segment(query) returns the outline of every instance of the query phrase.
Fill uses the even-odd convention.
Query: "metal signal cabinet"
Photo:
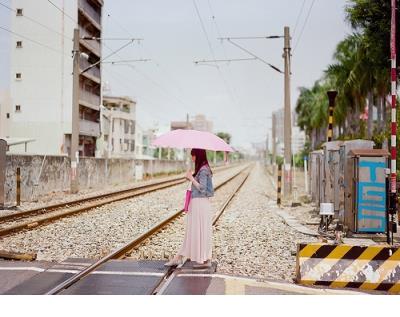
[[[339,157],[340,155],[339,164],[339,177],[338,181],[339,185],[339,221],[344,224],[345,195],[345,190],[348,185],[351,181],[352,177],[346,172],[347,162],[349,152],[353,149],[373,149],[374,145],[374,142],[369,140],[355,139],[357,140],[351,140],[345,141],[340,145],[339,150]]]
[[[339,183],[339,166],[340,156],[339,152],[340,146],[344,141],[331,141],[323,144],[324,156],[323,169],[325,182],[323,187],[324,193],[324,201],[321,201],[321,203],[332,203],[334,208],[335,217],[337,217],[339,213],[339,203],[340,199],[339,194],[340,194]]]
[[[387,198],[386,183],[386,169],[388,165],[388,160],[389,154],[386,150],[378,149],[354,149],[349,152],[347,162],[346,173],[351,179],[345,189],[345,199],[344,222],[344,227],[355,233],[382,233],[386,232],[387,222],[387,209],[386,202]]]
[[[323,157],[324,155],[322,150],[311,151],[309,160],[310,164],[310,181],[311,195],[312,201],[319,205],[321,201],[321,197],[323,194],[323,186],[324,182],[323,178],[324,176],[323,169],[321,168],[323,161]]]

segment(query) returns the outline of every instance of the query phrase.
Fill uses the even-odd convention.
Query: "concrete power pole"
[[[275,176],[276,158],[276,114],[274,113],[272,113],[272,162],[273,172]]]
[[[79,91],[79,60],[80,56],[79,47],[79,29],[74,29],[73,48],[73,87],[72,110],[72,128],[71,137],[70,158],[71,166],[70,185],[70,189],[71,193],[77,193],[79,190],[78,172],[79,154]]]
[[[266,139],[266,150],[265,155],[266,155],[265,159],[266,161],[266,165],[269,165],[269,135],[267,132]]]
[[[290,199],[292,194],[292,186],[291,163],[292,156],[291,153],[291,135],[292,137],[291,128],[291,116],[290,93],[290,57],[291,53],[289,27],[285,26],[284,29],[284,55],[283,53],[284,61],[284,158],[285,162],[284,171],[284,195],[285,199]]]

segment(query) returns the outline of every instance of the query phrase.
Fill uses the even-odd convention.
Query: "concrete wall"
[[[21,167],[21,197],[22,201],[31,201],[42,195],[44,195],[54,192],[69,191],[70,173],[69,169],[70,163],[69,158],[65,156],[48,156],[38,155],[8,154],[6,162],[6,171],[5,194],[6,204],[15,204],[16,194],[16,173],[17,167]],[[117,184],[126,184],[135,181],[135,165],[143,165],[143,174],[150,174],[149,175],[168,172],[183,171],[185,167],[184,161],[152,160],[112,159],[92,158],[81,158],[78,166],[80,189],[99,188]]]

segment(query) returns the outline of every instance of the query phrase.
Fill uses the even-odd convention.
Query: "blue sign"
[[[379,157],[361,157],[359,160],[359,181],[357,185],[357,227],[359,232],[385,232],[386,228],[386,192],[385,175],[386,163],[385,158]]]

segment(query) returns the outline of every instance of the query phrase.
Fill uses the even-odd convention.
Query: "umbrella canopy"
[[[157,138],[152,142],[152,145],[158,147],[181,148],[194,148],[217,151],[234,152],[234,150],[222,139],[212,133],[194,130],[187,130],[177,129],[164,134]]]

